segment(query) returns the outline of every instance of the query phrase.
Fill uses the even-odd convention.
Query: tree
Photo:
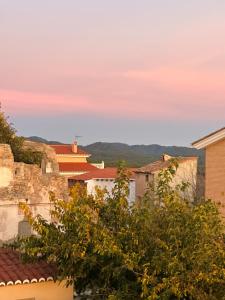
[[[186,184],[171,188],[169,184],[175,173],[177,166],[173,162],[167,170],[160,172],[158,182],[154,188],[154,196],[146,196],[140,207],[133,206],[129,207],[127,199],[128,193],[128,177],[125,169],[121,165],[118,170],[118,177],[115,182],[115,187],[111,196],[105,191],[97,189],[95,196],[88,195],[85,189],[78,185],[71,190],[71,199],[67,202],[57,199],[52,194],[51,198],[53,205],[51,216],[54,221],[48,222],[40,216],[33,217],[27,205],[22,205],[24,211],[37,235],[19,241],[19,248],[24,254],[25,260],[36,259],[45,259],[49,262],[57,264],[58,270],[58,279],[67,279],[68,284],[74,283],[77,292],[91,291],[93,299],[166,299],[225,299],[225,257],[224,226],[216,206],[213,202],[209,201],[193,206],[180,195]]]
[[[40,165],[42,160],[42,153],[29,149],[25,149],[23,148],[24,142],[25,141],[24,137],[18,136],[16,134],[16,130],[13,126],[9,121],[8,117],[6,117],[0,106],[0,144],[9,144],[11,147],[15,162],[22,162],[30,164],[36,164]]]

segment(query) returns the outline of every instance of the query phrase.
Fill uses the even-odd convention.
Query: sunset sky
[[[189,145],[192,141],[213,130],[225,126],[225,0],[58,0],[0,0],[0,99],[3,109],[10,117],[20,134],[27,136],[36,135],[49,139],[71,142],[75,135],[81,135],[80,143],[85,144],[97,141],[120,142],[135,144]]]

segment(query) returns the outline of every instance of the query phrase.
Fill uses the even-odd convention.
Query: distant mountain
[[[203,151],[192,148],[187,147],[167,146],[162,146],[153,144],[151,145],[129,145],[121,143],[106,143],[98,142],[81,148],[92,154],[91,161],[96,161],[105,160],[106,165],[113,166],[120,160],[125,160],[129,166],[139,167],[149,163],[156,160],[160,158],[162,154],[166,153],[172,156],[199,156],[199,162],[201,169],[204,161],[204,156]]]
[[[55,141],[50,141],[40,137],[36,136],[29,136],[31,137],[27,137],[26,139],[31,141],[43,143],[48,144],[62,144],[61,142]]]
[[[150,145],[129,145],[122,143],[113,143],[98,142],[85,146],[79,146],[83,149],[92,155],[89,161],[94,162],[105,161],[106,166],[115,166],[119,160],[125,160],[128,166],[138,167],[149,163],[155,160],[159,159],[162,154],[166,153],[172,156],[199,156],[199,166],[200,170],[203,170],[204,158],[204,154],[202,150],[198,150],[193,148],[186,147],[170,146],[162,146],[154,144]],[[63,144],[55,141],[49,141],[36,136],[34,137],[30,137],[27,139],[48,144]]]

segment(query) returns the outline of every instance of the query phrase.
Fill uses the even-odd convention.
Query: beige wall
[[[205,149],[206,154],[205,179],[205,194],[206,198],[210,198],[218,203],[221,203],[221,211],[225,217],[225,138],[223,140],[209,146]]]
[[[153,180],[154,176],[152,174],[148,174],[148,175],[147,179],[146,176],[147,174],[143,173],[136,173],[135,176],[135,188],[136,200],[138,200],[139,201],[144,195],[149,185]]]
[[[171,185],[173,187],[177,185],[178,184],[182,183],[182,181],[190,183],[190,187],[186,190],[186,195],[185,193],[186,198],[192,200],[195,195],[196,188],[197,170],[197,158],[195,159],[180,163],[175,176]],[[148,178],[148,182],[145,173],[136,173],[135,177],[136,185],[136,199],[138,200],[142,197],[143,197],[148,187],[150,182],[157,180],[157,178],[159,171],[154,173],[154,175],[150,174],[149,174]]]
[[[195,159],[180,163],[175,176],[172,183],[172,187],[174,187],[177,185],[183,183],[181,182],[186,182],[190,184],[190,186],[186,189],[185,194],[185,196],[188,200],[193,201],[196,194],[197,171],[197,162],[198,162],[197,158]]]
[[[64,162],[79,163],[85,162],[86,164],[87,160],[87,157],[83,156],[79,156],[65,155],[57,155],[56,158],[57,158],[57,162]]]
[[[25,300],[30,298],[36,300],[72,300],[73,298],[73,287],[71,286],[67,288],[65,286],[65,282],[60,283],[55,283],[52,281],[48,281],[50,282],[46,282],[27,284],[12,285],[6,286],[1,286],[0,289],[0,299],[3,300]]]

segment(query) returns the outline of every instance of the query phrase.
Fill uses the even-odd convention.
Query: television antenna
[[[79,141],[77,140],[83,137],[80,135],[75,135],[75,141]]]

